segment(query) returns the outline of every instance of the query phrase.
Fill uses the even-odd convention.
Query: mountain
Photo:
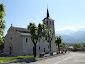
[[[62,30],[60,31],[56,31],[56,34],[67,35],[74,33],[74,31],[70,30]]]
[[[63,40],[61,41],[64,43],[85,43],[85,29],[81,29],[77,31],[66,30],[58,31],[57,31],[55,35],[57,36],[61,36]]]

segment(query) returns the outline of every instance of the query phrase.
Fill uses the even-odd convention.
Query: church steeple
[[[48,7],[47,10],[47,18],[50,17],[49,14]]]

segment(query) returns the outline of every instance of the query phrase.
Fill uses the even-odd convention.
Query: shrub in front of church
[[[56,54],[59,54],[61,52],[57,51]]]
[[[53,55],[53,52],[50,52],[50,55]]]
[[[63,51],[60,52],[63,53]]]
[[[44,55],[44,53],[42,51],[40,54],[40,57],[43,57]]]

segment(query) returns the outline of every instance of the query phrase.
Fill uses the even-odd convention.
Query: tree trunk
[[[34,57],[36,57],[36,43],[34,43]]]
[[[36,43],[35,43],[34,39],[31,38],[32,41],[34,45],[34,49],[33,52],[35,58],[36,56],[36,46],[37,40]]]
[[[60,54],[60,50],[59,45],[58,43],[58,48]]]
[[[49,54],[51,51],[51,42],[49,42]]]

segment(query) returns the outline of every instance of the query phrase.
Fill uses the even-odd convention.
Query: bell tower
[[[51,42],[51,46],[52,44],[51,49],[52,51],[56,51],[56,47],[55,40],[55,31],[54,24],[54,20],[50,18],[49,12],[47,7],[47,12],[46,16],[42,21],[44,22],[42,23],[46,25],[46,29],[51,29],[53,32],[53,38]]]

